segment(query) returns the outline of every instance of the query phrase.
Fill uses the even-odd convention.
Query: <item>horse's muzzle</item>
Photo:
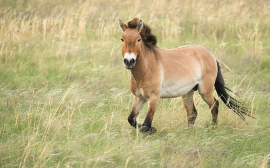
[[[127,69],[131,69],[135,66],[136,62],[137,61],[133,58],[130,59],[124,58],[124,62],[125,66]]]

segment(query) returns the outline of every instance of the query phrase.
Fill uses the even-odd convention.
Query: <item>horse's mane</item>
[[[152,34],[152,30],[147,24],[143,23],[143,27],[140,33],[141,36],[143,41],[147,46],[153,48],[151,47],[156,47],[157,41],[157,40],[156,36]],[[137,18],[134,18],[130,21],[129,21],[127,25],[129,29],[130,28],[137,28],[138,22],[139,24],[140,19],[136,17]]]

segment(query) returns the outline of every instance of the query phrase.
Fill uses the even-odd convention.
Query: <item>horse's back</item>
[[[164,65],[166,66],[166,64],[170,66],[172,66],[176,69],[178,68],[177,67],[181,66],[181,69],[189,70],[194,68],[195,66],[198,71],[199,66],[200,67],[202,72],[205,71],[216,71],[217,73],[217,68],[216,59],[212,53],[210,52],[204,47],[200,45],[186,45],[174,49],[164,50],[163,51],[163,58],[162,60]]]

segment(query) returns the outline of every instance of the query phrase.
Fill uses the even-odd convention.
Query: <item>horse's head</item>
[[[120,20],[119,21],[120,28],[124,31],[123,32],[121,36],[122,46],[122,53],[124,60],[125,67],[128,69],[132,69],[135,65],[136,64],[136,60],[140,54],[141,44],[142,46],[142,41],[140,33],[143,27],[143,23],[141,19],[135,28],[130,28]]]

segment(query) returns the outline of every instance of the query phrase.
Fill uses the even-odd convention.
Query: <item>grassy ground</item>
[[[98,0],[82,1],[68,0],[64,1],[22,0],[1,0],[0,5],[0,143],[0,167],[227,167],[270,167],[270,68],[270,2],[261,0],[227,0],[223,1],[197,0],[186,1],[178,0],[142,1]],[[227,85],[240,95],[242,100],[250,105],[252,114],[258,119],[247,119],[247,124],[222,104],[220,108],[219,125],[215,130],[210,125],[211,115],[207,106],[196,93],[195,102],[199,114],[194,129],[188,129],[185,111],[180,98],[160,100],[153,124],[158,130],[156,134],[147,136],[128,125],[127,118],[131,109],[132,96],[128,88],[129,71],[124,68],[120,49],[121,45],[120,38],[121,31],[118,25],[119,18],[126,22],[136,16],[151,26],[158,39],[158,47],[163,48],[173,48],[188,44],[201,44],[210,50],[220,61]],[[146,107],[144,107],[138,120],[142,122],[145,116]]]

